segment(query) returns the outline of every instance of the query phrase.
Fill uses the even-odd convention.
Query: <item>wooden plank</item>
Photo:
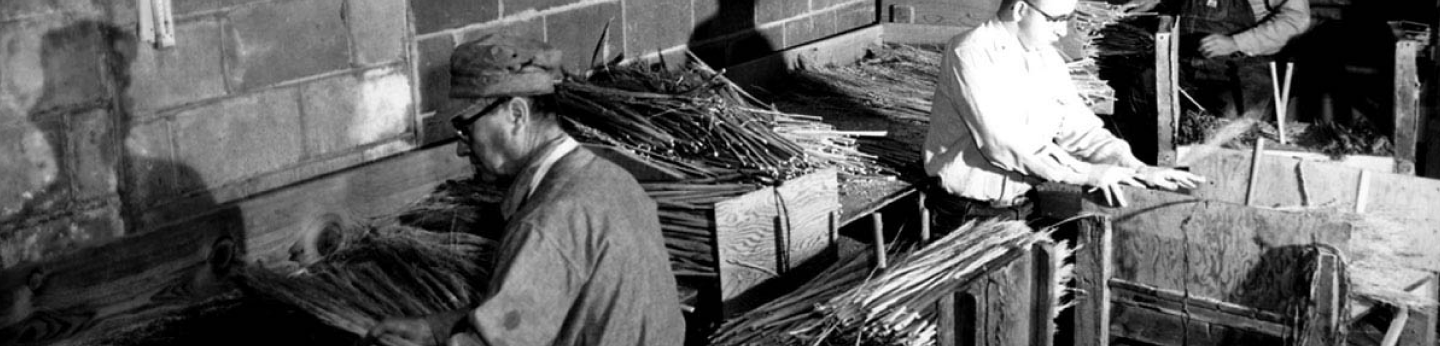
[[[760,58],[725,68],[724,75],[738,85],[745,88],[762,87],[796,69],[801,69],[806,66],[845,65],[855,62],[864,56],[870,47],[880,44],[883,28],[879,25],[870,25],[846,33],[794,47]]]
[[[716,203],[714,213],[722,302],[727,316],[742,312],[782,292],[758,286],[774,282],[782,274],[829,249],[833,242],[830,218],[832,213],[839,210],[837,176],[834,169],[826,169],[793,179],[776,188],[769,187]]]
[[[1318,242],[1344,249],[1348,244],[1353,226],[1323,211],[1290,211],[1250,208],[1235,204],[1201,199],[1174,193],[1125,188],[1132,205],[1124,208],[1110,208],[1093,196],[1082,194],[1077,187],[1068,193],[1058,193],[1049,186],[1037,189],[1041,214],[1064,218],[1045,209],[1069,210],[1073,213],[1092,213],[1112,216],[1114,221],[1115,278],[1206,297],[1272,309],[1282,293],[1271,285],[1281,278],[1292,280],[1288,277],[1276,277],[1302,246]],[[1067,207],[1052,199],[1075,199],[1078,206]]]
[[[1108,283],[1110,279],[1111,247],[1111,221],[1106,215],[1078,220],[1079,233],[1077,246],[1079,250],[1075,255],[1076,288],[1080,290],[1076,297],[1074,328],[1075,334],[1074,345],[1083,346],[1104,346],[1109,344],[1110,336],[1110,311],[1111,293]]]
[[[1349,249],[1379,251],[1402,258],[1403,266],[1431,271],[1440,271],[1440,250],[1430,245],[1440,243],[1440,205],[1434,202],[1440,199],[1440,181],[1408,175],[1372,171],[1366,198],[1368,202],[1363,216],[1354,216],[1357,236]],[[1257,204],[1261,206],[1290,209],[1302,207],[1346,212],[1353,211],[1358,200],[1360,169],[1337,164],[1266,155],[1260,171],[1268,183],[1262,185]],[[1191,171],[1212,178],[1204,187],[1191,192],[1193,196],[1205,199],[1233,202],[1243,201],[1243,181],[1223,177],[1243,176],[1246,153],[1236,150],[1221,150],[1191,166]]]
[[[1188,296],[1182,292],[1151,287],[1122,280],[1113,280],[1111,285],[1115,295],[1114,304],[1154,311],[1172,318],[1203,323],[1205,325],[1224,326],[1238,330],[1280,337],[1288,336],[1291,328],[1284,324],[1287,319],[1281,314],[1269,312],[1201,297]]]
[[[1064,259],[1057,256],[1057,243],[1045,241],[1035,244],[1032,248],[1032,260],[1033,266],[1031,280],[1033,287],[1031,333],[1029,340],[1032,345],[1054,345],[1056,308],[1060,302],[1057,290],[1060,283],[1056,280],[1055,276],[1059,271]]]
[[[986,295],[982,309],[986,310],[986,316],[980,325],[986,332],[981,345],[1026,345],[1031,344],[1033,304],[1033,290],[1035,285],[1031,282],[1033,278],[1034,258],[1028,254],[1019,257],[1008,263],[1000,270],[987,274],[985,278],[976,282],[986,286]]]
[[[1178,50],[1179,40],[1175,35],[1179,23],[1175,18],[1168,16],[1161,16],[1155,37],[1155,82],[1157,114],[1157,165],[1166,166],[1173,166],[1177,161],[1175,142],[1181,114],[1180,104],[1177,97],[1178,85]]]
[[[1344,319],[1340,314],[1342,300],[1347,298],[1341,296],[1339,272],[1341,268],[1336,254],[1323,253],[1318,255],[1311,282],[1311,297],[1306,310],[1305,327],[1301,336],[1303,345],[1334,345],[1344,343],[1338,338]]]
[[[1396,159],[1395,173],[1412,175],[1416,172],[1415,168],[1419,131],[1420,106],[1419,102],[1420,88],[1417,66],[1417,55],[1420,49],[1425,46],[1426,42],[1409,39],[1401,39],[1396,42],[1394,58],[1394,94],[1393,98],[1394,126],[1394,155]]]
[[[1148,305],[1135,305],[1117,302],[1115,306],[1115,321],[1112,325],[1111,331],[1117,341],[1123,344],[1160,345],[1215,346],[1228,345],[1283,345],[1284,339],[1258,333],[1250,332],[1220,325],[1213,325],[1197,319],[1186,319],[1180,316],[1154,309]]]

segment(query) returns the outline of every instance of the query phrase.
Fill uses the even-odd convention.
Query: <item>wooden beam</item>
[[[1409,39],[1401,39],[1396,42],[1394,58],[1394,96],[1393,100],[1394,124],[1394,155],[1397,161],[1393,172],[1401,174],[1415,174],[1416,155],[1419,132],[1420,104],[1419,105],[1420,88],[1417,65],[1417,55],[1420,49],[1425,46],[1426,42]]]
[[[1111,222],[1109,217],[1104,215],[1078,220],[1079,233],[1075,261],[1076,288],[1080,291],[1076,296],[1076,301],[1074,318],[1075,338],[1073,344],[1079,346],[1104,346],[1109,344],[1110,336],[1110,317],[1111,291],[1109,285],[1112,256],[1111,252]]]
[[[1181,111],[1178,100],[1178,51],[1179,39],[1176,35],[1178,28],[1178,19],[1168,16],[1162,16],[1155,37],[1155,85],[1157,116],[1157,151],[1156,164],[1162,166],[1174,166],[1177,161],[1175,139],[1178,132]]]

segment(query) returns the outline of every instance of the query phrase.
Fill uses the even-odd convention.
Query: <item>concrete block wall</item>
[[[453,107],[448,98],[448,59],[455,46],[489,33],[505,33],[545,40],[562,50],[569,71],[582,71],[596,64],[617,59],[633,60],[664,55],[669,62],[680,61],[686,49],[692,51],[704,61],[718,69],[876,22],[877,0],[454,0],[410,0],[414,15],[424,142],[431,143],[449,138],[448,124],[434,115]]]
[[[333,161],[354,162],[379,150],[397,153],[414,147],[417,110],[408,7],[404,2],[387,0],[218,0],[173,2],[177,45],[159,49],[137,40],[135,0],[22,0],[0,3],[0,74],[0,162],[0,269],[34,261],[129,234],[141,233],[188,218],[172,209],[195,213],[327,172],[308,166],[334,166]],[[118,216],[99,226],[80,226],[96,214]],[[37,230],[69,222],[73,230],[62,235]]]

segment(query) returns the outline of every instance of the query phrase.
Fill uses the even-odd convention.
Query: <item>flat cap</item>
[[[454,98],[488,98],[506,96],[527,96],[553,93],[555,84],[561,79],[561,52],[542,41],[500,34],[490,34],[458,46],[451,57],[451,87],[450,96]]]

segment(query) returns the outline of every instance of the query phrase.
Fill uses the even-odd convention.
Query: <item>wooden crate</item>
[[[714,212],[716,258],[719,268],[719,293],[723,316],[734,316],[783,293],[775,288],[786,284],[785,277],[805,265],[815,266],[832,259],[826,253],[833,253],[838,213],[840,209],[837,172],[831,168],[789,180],[776,187],[768,187],[717,203]]]

